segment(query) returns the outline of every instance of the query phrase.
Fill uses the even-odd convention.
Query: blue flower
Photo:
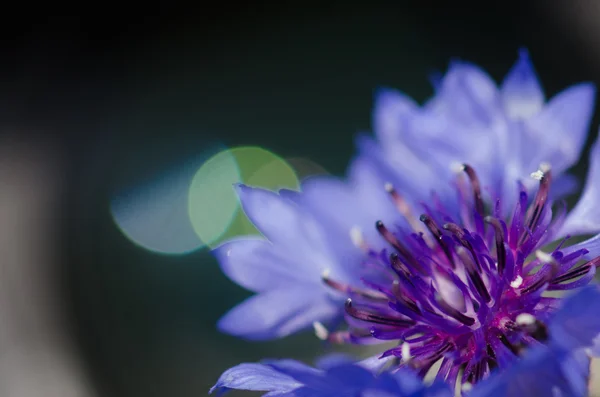
[[[468,397],[536,396],[584,396],[588,394],[590,360],[584,349],[591,346],[595,337],[600,331],[600,292],[596,286],[587,286],[574,295],[566,299],[562,306],[549,322],[548,329],[549,340],[543,345],[535,346],[513,365],[503,372],[496,373],[479,383]]]
[[[224,392],[230,389],[237,389],[268,392],[264,396],[307,397],[341,397],[345,396],[378,397],[450,397],[454,395],[448,386],[439,382],[430,386],[425,386],[411,371],[403,370],[394,373],[386,372],[376,375],[360,365],[347,362],[325,368],[314,368],[293,360],[274,360],[261,363],[249,363],[241,364],[226,371],[210,391]]]
[[[589,371],[589,359],[582,349],[591,345],[594,336],[600,332],[600,318],[596,315],[600,309],[600,292],[597,287],[588,286],[573,296],[566,299],[561,307],[547,325],[529,321],[523,321],[523,330],[532,334],[547,333],[546,345],[535,345],[511,366],[502,372],[495,372],[471,389],[463,386],[463,394],[472,397],[545,396],[555,395],[576,397],[587,395]],[[267,361],[261,364],[242,364],[225,371],[211,391],[224,391],[231,389],[240,389],[266,392],[266,396],[330,397],[337,396],[375,396],[386,397],[453,396],[453,383],[448,385],[438,379],[432,386],[425,386],[413,372],[406,368],[387,370],[381,366],[374,367],[371,359],[356,364],[338,356],[322,361],[317,369],[293,360]]]
[[[385,90],[378,99],[373,119],[377,140],[359,139],[360,154],[350,167],[348,182],[322,177],[305,183],[302,193],[283,191],[279,194],[243,186],[237,187],[244,210],[266,239],[241,239],[224,244],[215,252],[226,275],[257,294],[228,313],[218,324],[223,331],[253,339],[281,337],[313,325],[319,337],[334,343],[378,343],[398,340],[399,346],[385,351],[382,357],[394,357],[401,366],[409,365],[423,377],[439,359],[443,360],[437,376],[451,383],[462,373],[461,383],[475,383],[489,375],[493,367],[510,368],[524,346],[535,345],[540,336],[524,333],[518,319],[531,318],[545,324],[561,301],[544,293],[581,287],[591,281],[600,262],[600,236],[569,247],[570,234],[594,233],[600,230],[600,185],[593,183],[600,169],[600,147],[597,143],[591,152],[590,173],[580,201],[569,214],[555,200],[574,186],[564,172],[578,158],[590,120],[594,89],[588,84],[573,86],[544,104],[544,96],[525,51],[499,89],[481,70],[467,63],[455,63],[436,87],[438,94],[421,108],[400,94]],[[335,322],[343,313],[347,326],[339,330]],[[541,249],[558,239],[560,243],[547,253]]]

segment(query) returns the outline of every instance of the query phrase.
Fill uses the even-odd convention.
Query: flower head
[[[593,278],[600,255],[600,236],[569,247],[571,235],[600,231],[600,186],[592,179],[600,170],[600,147],[597,143],[591,152],[590,174],[580,201],[570,214],[557,199],[574,186],[564,172],[578,158],[590,120],[594,89],[586,84],[571,87],[544,104],[544,97],[526,52],[522,55],[499,90],[483,72],[471,64],[456,63],[436,86],[437,95],[421,108],[397,92],[385,91],[377,101],[374,124],[377,140],[359,139],[360,154],[350,167],[348,181],[320,177],[304,184],[302,193],[282,191],[278,194],[244,186],[237,187],[245,212],[267,239],[242,239],[230,242],[215,251],[227,276],[259,294],[230,311],[219,323],[222,330],[256,340],[284,336],[313,324],[318,337],[336,343],[375,343],[398,340],[398,346],[383,353],[383,357],[394,357],[399,366],[409,366],[423,377],[437,361],[443,360],[436,377],[451,383],[461,374],[463,384],[475,383],[488,376],[495,367],[509,368],[524,349],[547,339],[547,324],[560,300],[545,293],[582,287]],[[344,315],[346,328],[334,322]],[[548,250],[548,244],[557,241],[558,245]]]
[[[543,324],[555,309],[559,299],[543,296],[544,291],[567,290],[587,284],[594,277],[600,257],[578,264],[589,251],[583,248],[568,252],[562,249],[566,238],[549,254],[540,250],[544,245],[554,240],[564,218],[560,215],[553,218],[549,196],[551,172],[547,167],[532,174],[541,185],[533,200],[529,200],[524,187],[520,192],[510,219],[505,223],[499,211],[501,203],[496,199],[495,206],[486,208],[479,181],[475,172],[469,165],[461,167],[467,177],[457,182],[456,187],[461,205],[455,215],[436,201],[424,206],[420,219],[422,226],[410,233],[400,229],[394,232],[379,220],[375,227],[391,248],[383,251],[370,250],[366,242],[365,249],[370,257],[364,264],[363,287],[347,285],[328,275],[323,281],[332,288],[349,296],[345,307],[349,330],[327,334],[326,339],[333,342],[372,343],[373,339],[402,341],[399,346],[386,351],[383,356],[396,356],[400,363],[409,365],[424,376],[438,360],[443,359],[438,377],[453,383],[463,367],[461,383],[475,383],[487,376],[494,367],[508,367],[524,347],[546,338]],[[529,327],[534,327],[536,332],[526,332]],[[388,189],[394,198],[395,190]]]

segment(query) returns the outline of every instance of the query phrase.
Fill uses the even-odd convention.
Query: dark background
[[[59,284],[74,343],[80,350],[94,385],[103,396],[202,396],[223,370],[241,361],[254,361],[264,357],[309,356],[320,345],[312,335],[295,336],[284,341],[250,344],[216,332],[216,319],[249,294],[222,276],[215,260],[205,250],[182,256],[156,255],[131,243],[116,228],[107,206],[115,189],[149,176],[218,142],[230,146],[257,144],[284,156],[309,157],[334,174],[342,174],[352,154],[354,133],[369,129],[373,92],[378,86],[393,86],[422,101],[433,94],[428,78],[432,72],[445,70],[450,59],[457,57],[477,63],[499,82],[517,57],[519,47],[528,47],[548,97],[578,81],[600,81],[600,73],[594,49],[588,46],[573,20],[562,18],[560,10],[547,10],[549,2],[499,2],[485,7],[468,2],[451,7],[440,1],[372,3],[368,2],[314,4],[285,2],[278,4],[211,3],[198,10],[171,10],[161,16],[131,15],[17,18],[1,28],[0,97],[0,128],[38,143],[51,142],[64,153],[64,224],[56,225],[62,237]],[[586,155],[574,172],[584,175]]]

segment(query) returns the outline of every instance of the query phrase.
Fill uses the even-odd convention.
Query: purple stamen
[[[439,246],[443,251],[451,266],[454,270],[455,266],[454,260],[450,251],[448,247],[445,243],[442,237],[442,232],[434,221],[426,214],[422,214],[420,217],[421,222],[423,222],[431,233],[435,239]]]
[[[357,309],[352,305],[352,300],[348,299],[345,305],[346,313],[355,318],[360,320],[377,324],[402,327],[407,327],[414,324],[413,321],[397,318],[382,316],[376,313],[369,312],[365,310]]]
[[[506,250],[504,244],[505,239],[504,230],[499,220],[495,218],[489,216],[484,218],[485,221],[493,226],[495,230],[495,236],[496,254],[498,267],[498,271],[499,275],[503,275],[506,264]]]
[[[472,187],[473,193],[473,197],[475,205],[475,209],[479,215],[484,215],[484,205],[481,194],[481,189],[479,180],[473,168],[467,164],[463,164],[463,170],[467,175],[470,181]]]
[[[504,368],[529,345],[548,338],[546,326],[525,311],[535,309],[536,315],[554,310],[555,300],[542,296],[545,291],[575,288],[590,281],[600,261],[598,257],[582,265],[577,265],[588,252],[585,248],[564,255],[563,250],[564,239],[550,255],[539,250],[554,239],[557,222],[553,217],[549,195],[551,179],[550,169],[544,167],[532,175],[541,181],[530,207],[525,187],[521,185],[510,219],[502,219],[501,202],[494,196],[490,201],[490,213],[486,213],[482,185],[474,169],[466,164],[462,169],[470,181],[474,199],[469,200],[465,183],[457,183],[459,206],[456,215],[443,208],[443,201],[434,195],[433,202],[423,204],[423,214],[417,223],[405,200],[388,184],[386,188],[392,200],[414,231],[394,233],[378,220],[375,228],[395,252],[383,250],[379,253],[369,251],[369,260],[364,265],[370,276],[363,278],[364,288],[359,288],[325,277],[324,282],[333,289],[355,299],[347,301],[345,309],[349,330],[328,334],[327,340],[337,343],[368,343],[393,340],[410,344],[411,360],[402,359],[397,365],[407,365],[424,375],[438,360],[443,359],[437,378],[455,380],[463,369],[462,380],[475,383],[486,377],[495,367]],[[381,355],[403,358],[402,347],[398,345]],[[530,259],[534,252],[537,258]]]

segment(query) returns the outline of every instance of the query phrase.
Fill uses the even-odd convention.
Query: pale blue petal
[[[315,367],[325,370],[344,364],[353,363],[355,360],[349,354],[336,352],[319,357],[315,363]]]
[[[524,151],[523,164],[535,169],[543,162],[549,163],[556,173],[560,173],[578,161],[583,146],[588,132],[593,112],[595,92],[594,84],[582,83],[568,88],[555,96],[549,101],[541,112],[527,120],[525,129],[531,141],[536,143],[536,151]]]
[[[596,141],[591,149],[588,172],[585,186],[577,204],[569,213],[561,230],[560,234],[563,235],[569,234],[574,235],[595,233],[600,231],[600,142]]]
[[[400,139],[405,135],[405,131],[407,127],[406,121],[406,117],[412,113],[418,110],[418,105],[410,98],[393,89],[382,89],[377,92],[373,114],[373,126],[376,136],[383,145],[391,144]]]
[[[297,255],[285,250],[278,250],[278,247],[263,239],[257,238],[240,238],[225,243],[217,248],[213,252],[220,264],[222,270],[229,278],[245,288],[256,292],[279,288],[296,283],[312,283],[316,284],[320,282],[319,274],[311,274],[312,267],[308,266],[306,261],[299,260]]]
[[[553,317],[549,325],[550,334],[552,341],[565,349],[571,350],[582,348],[591,347],[594,339],[600,332],[600,291],[597,285],[593,284],[581,289],[573,295],[564,299],[560,308]]]
[[[499,93],[495,82],[491,79],[487,73],[475,65],[465,62],[453,62],[443,80],[439,95],[449,113],[453,114],[455,120],[460,124],[485,126],[489,126],[501,114]]]
[[[537,76],[527,50],[523,49],[519,51],[519,58],[506,77],[501,87],[501,94],[504,110],[508,117],[512,119],[526,119],[538,113],[544,107],[545,97],[542,88],[539,83]]]
[[[587,393],[589,388],[590,368],[591,363],[590,358],[584,350],[581,349],[566,357],[561,363],[561,366],[566,378],[569,380],[570,388],[574,394],[574,396],[585,396]]]
[[[343,264],[339,263],[331,251],[323,227],[312,215],[295,203],[267,190],[238,185],[237,189],[244,211],[252,222],[264,236],[276,246],[278,251],[283,253],[296,263],[303,262],[302,268],[306,275],[312,277],[317,280],[326,269],[339,274],[345,273]]]
[[[428,395],[434,396],[433,391],[438,390],[437,386],[435,389],[431,390],[432,394],[426,394],[424,390],[424,386],[422,381],[417,375],[406,368],[401,368],[396,371],[392,375],[396,380],[400,388],[404,394],[409,395],[415,395],[430,396]],[[417,394],[420,389],[422,394]],[[444,394],[439,394],[439,396],[446,395]]]
[[[381,178],[401,189],[405,196],[417,200],[425,198],[429,195],[433,186],[438,187],[446,184],[439,184],[440,180],[439,174],[432,169],[426,158],[421,158],[402,141],[398,141],[393,147],[386,147],[385,150],[369,137],[362,135],[357,137],[356,142],[359,152],[359,158],[369,159],[367,160],[376,167]]]
[[[488,378],[476,384],[473,390],[469,393],[468,397],[492,397],[527,396],[553,396],[554,390],[557,389],[568,393],[572,390],[571,383],[562,370],[561,363],[567,355],[563,352],[556,352],[544,346],[537,346],[526,352],[523,358],[503,371],[494,373]],[[576,397],[572,393],[563,396]]]
[[[251,187],[241,184],[235,186],[245,213],[252,222],[259,230],[263,234],[272,242],[283,242],[287,243],[297,237],[297,230],[293,227],[301,216],[298,206],[294,203],[281,197],[275,193],[264,189]]]
[[[373,356],[369,357],[358,362],[357,365],[367,369],[374,373],[378,373],[382,371],[386,366],[395,360],[395,356],[389,356],[384,358],[380,358],[382,354],[378,354]]]
[[[259,340],[284,337],[297,331],[308,328],[316,321],[326,322],[335,318],[341,314],[340,305],[329,298],[325,287],[320,288],[296,286],[287,288],[267,291],[251,297],[232,309],[223,317],[219,321],[218,326],[221,331],[248,339]]]
[[[238,389],[256,391],[270,391],[275,393],[270,395],[274,396],[278,393],[286,393],[303,385],[292,377],[284,374],[277,370],[267,365],[252,363],[244,363],[229,369],[223,373],[215,385],[210,389],[210,393],[216,390]]]
[[[561,250],[565,256],[581,249],[585,249],[589,252],[581,258],[583,259],[590,260],[596,257],[600,256],[600,234],[599,234],[581,242],[565,248]]]
[[[328,387],[329,382],[326,380],[324,371],[309,366],[301,362],[291,359],[283,359],[279,360],[264,360],[263,363],[275,369],[279,372],[293,378],[304,385],[317,389],[324,389]]]
[[[577,191],[580,186],[579,179],[573,175],[567,174],[563,174],[554,179],[553,179],[550,192],[550,197],[553,197],[556,201],[556,199],[563,198],[572,194]]]

